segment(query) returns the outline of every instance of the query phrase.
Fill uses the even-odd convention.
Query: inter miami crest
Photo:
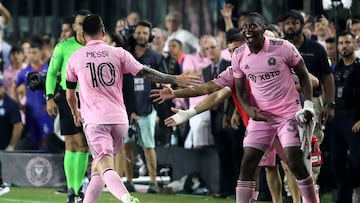
[[[37,186],[43,186],[47,184],[51,179],[53,175],[53,170],[52,165],[49,160],[43,157],[42,157],[37,156],[31,159],[30,159],[26,166],[26,176],[28,180],[32,185]]]
[[[271,66],[275,66],[276,64],[276,59],[272,57],[268,59],[268,65]]]

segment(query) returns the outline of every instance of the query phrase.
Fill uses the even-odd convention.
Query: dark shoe
[[[77,203],[75,201],[75,197],[76,197],[75,193],[73,189],[69,189],[67,193],[67,203]]]
[[[292,196],[283,196],[283,203],[293,203]]]
[[[260,192],[257,200],[260,201],[272,201],[272,198],[270,194],[268,193]]]
[[[129,192],[136,192],[134,185],[134,184],[127,181],[124,183],[124,184],[126,188],[128,191]]]
[[[54,192],[56,194],[65,194],[63,195],[67,194],[67,187],[66,186],[64,187],[59,189]]]
[[[150,183],[149,187],[147,191],[147,193],[151,193],[155,194],[160,192],[159,188],[153,183]]]
[[[84,198],[84,193],[82,192],[78,192],[80,193],[76,196],[75,197],[74,202],[77,203],[82,203]]]

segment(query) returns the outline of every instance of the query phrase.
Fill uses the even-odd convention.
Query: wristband
[[[305,100],[304,103],[304,108],[302,108],[306,110],[311,109],[311,111],[314,107],[314,106],[313,102],[309,100]]]
[[[315,116],[314,104],[313,103],[311,100],[306,100],[305,99],[304,104],[303,110],[306,110],[312,113],[313,116]]]
[[[187,110],[179,110],[179,112],[170,117],[175,121],[176,124],[180,124],[188,120],[192,117],[197,114],[196,110],[193,108],[191,108]]]
[[[46,101],[47,101],[54,98],[54,95],[53,94],[49,94],[47,95],[46,96]]]

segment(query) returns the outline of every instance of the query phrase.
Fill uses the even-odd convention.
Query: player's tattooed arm
[[[154,69],[148,67],[144,67],[138,74],[139,76],[144,77],[142,78],[152,81],[150,82],[165,83],[176,84],[180,86],[185,87],[191,85],[197,85],[201,83],[200,77],[192,75],[187,74],[173,75],[162,73]]]
[[[175,84],[176,82],[176,77],[175,75],[171,75],[163,73],[151,68],[145,67],[137,74],[139,75],[145,79],[146,79],[152,82],[165,83]]]

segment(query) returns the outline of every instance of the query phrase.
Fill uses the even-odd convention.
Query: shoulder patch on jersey
[[[245,44],[241,46],[240,47],[235,49],[234,53],[237,54],[245,50]]]
[[[270,45],[282,45],[284,41],[282,40],[280,40],[270,39],[269,42]]]

